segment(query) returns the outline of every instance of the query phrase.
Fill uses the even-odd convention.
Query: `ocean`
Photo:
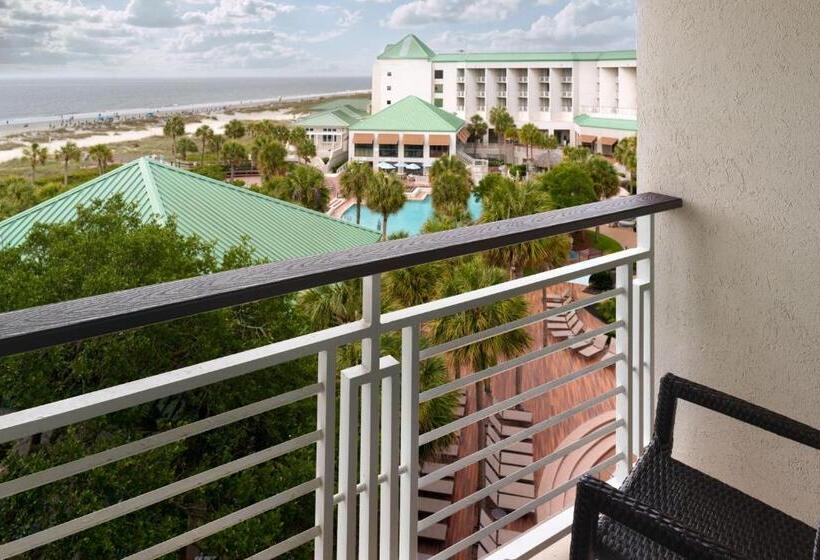
[[[177,107],[234,105],[244,102],[273,100],[304,95],[370,89],[370,77],[298,78],[255,78],[185,78],[181,79],[155,78],[10,78],[0,79],[0,123],[30,121],[72,115],[86,117],[119,112],[123,114],[168,110]]]

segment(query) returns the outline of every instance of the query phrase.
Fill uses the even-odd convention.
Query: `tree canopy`
[[[598,200],[593,185],[592,179],[585,165],[567,160],[535,179],[540,188],[547,192],[556,208],[566,208],[592,202]]]
[[[173,219],[164,224],[141,221],[137,210],[118,197],[79,208],[76,221],[52,225],[37,225],[21,246],[0,251],[0,312],[188,277],[255,263],[247,246],[234,247],[219,262],[210,243],[180,234]],[[2,359],[0,365],[1,407],[22,409],[149,376],[301,334],[305,325],[287,296]],[[304,401],[143,453],[52,484],[0,500],[0,542],[6,542],[137,495],[276,444],[315,428],[313,401]],[[315,364],[296,361],[100,417],[0,448],[0,473],[11,479],[198,420],[315,382]],[[313,477],[314,463],[309,449],[255,467],[37,550],[37,559],[122,557],[244,507]],[[313,525],[312,498],[286,505],[203,541],[203,551],[223,557],[245,557]]]

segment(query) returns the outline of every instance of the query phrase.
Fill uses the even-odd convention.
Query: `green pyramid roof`
[[[349,130],[364,131],[407,132],[457,132],[465,125],[465,121],[457,116],[422,100],[415,96],[407,96],[398,102],[390,105],[377,113],[351,126]]]
[[[412,34],[408,34],[398,42],[393,44],[388,44],[382,54],[377,57],[381,60],[390,59],[420,59],[429,60],[435,56],[435,52],[416,36]]]
[[[360,110],[354,107],[345,105],[334,109],[307,116],[297,121],[297,124],[303,127],[337,127],[346,128],[366,117],[367,113]]]
[[[277,261],[335,251],[376,242],[380,238],[377,232],[344,221],[239,187],[180,169],[144,156],[27,210],[0,222],[0,247],[16,246],[23,242],[35,223],[63,223],[76,218],[76,208],[97,199],[105,199],[120,194],[126,202],[135,204],[143,220],[175,218],[180,232],[186,235],[195,234],[205,240],[214,242],[217,255],[238,244],[247,236],[256,256],[267,261]]]

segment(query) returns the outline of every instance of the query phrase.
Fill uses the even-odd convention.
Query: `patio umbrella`
[[[378,168],[384,170],[391,170],[395,169],[395,167],[389,163],[385,162],[381,162],[378,164]]]
[[[395,168],[401,169],[409,167],[408,166],[408,165],[402,162],[399,162],[395,164]]]
[[[417,164],[415,163],[408,163],[410,164],[405,164],[405,168],[407,169],[414,170],[418,170],[422,168]]]

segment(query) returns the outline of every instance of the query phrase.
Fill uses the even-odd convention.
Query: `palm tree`
[[[173,115],[165,123],[163,129],[163,134],[171,139],[172,159],[176,163],[177,159],[177,138],[181,136],[185,133],[185,124],[182,118],[178,115]]]
[[[300,139],[298,143],[295,144],[298,157],[303,160],[305,164],[310,163],[311,158],[316,157],[316,148],[313,142],[309,137],[305,137],[304,139]]]
[[[488,130],[488,125],[479,114],[475,114],[471,118],[467,126],[467,129],[470,134],[470,139],[473,143],[474,147],[473,153],[475,157],[477,153],[477,142],[482,139]]]
[[[438,158],[430,170],[429,175],[432,191],[432,204],[436,213],[456,217],[462,216],[466,213],[468,199],[473,186],[472,179],[466,166],[456,156],[449,155]]]
[[[367,190],[366,197],[366,203],[367,207],[374,211],[382,215],[381,231],[383,240],[387,240],[387,221],[389,215],[399,211],[403,206],[406,200],[404,193],[404,184],[394,174],[376,173]]]
[[[292,138],[290,129],[286,126],[280,124],[275,126],[272,122],[269,128],[267,133],[273,137],[276,140],[285,145],[291,142],[291,138]]]
[[[230,178],[233,180],[235,176],[235,169],[237,165],[239,165],[247,160],[247,153],[245,147],[241,144],[232,140],[227,142],[226,142],[222,150],[225,159],[230,167]]]
[[[495,106],[490,110],[489,122],[495,130],[501,144],[505,144],[507,138],[515,128],[514,120],[507,110],[505,106]]]
[[[306,131],[303,127],[297,126],[292,129],[288,130],[286,141],[292,145],[297,146],[301,143],[309,140],[309,136],[308,136]]]
[[[88,148],[88,155],[96,161],[100,176],[105,172],[107,165],[113,161],[113,153],[110,147],[104,144],[97,144]]]
[[[528,314],[526,301],[519,296],[439,319],[431,323],[430,338],[436,344],[453,340],[523,318]],[[452,351],[449,356],[456,378],[462,377],[462,366],[466,364],[474,373],[496,365],[503,359],[516,356],[528,348],[530,339],[526,331],[519,329],[490,338]],[[505,278],[505,270],[488,265],[479,257],[472,257],[454,266],[449,274],[445,275],[439,283],[439,297],[449,297],[503,282]],[[476,388],[477,409],[482,409],[492,402],[491,383],[489,379],[483,379]],[[478,448],[483,448],[487,442],[487,420],[479,422]],[[484,476],[484,464],[482,460],[478,484],[483,486]]]
[[[518,138],[521,143],[525,145],[526,149],[526,159],[532,159],[533,156],[532,151],[533,146],[542,146],[546,141],[544,133],[538,129],[533,123],[528,123],[523,125],[518,132]]]
[[[268,136],[258,136],[255,141],[251,149],[251,156],[259,172],[263,182],[269,179],[273,176],[282,174],[286,167],[286,162],[287,150],[281,143]]]
[[[210,140],[210,147],[216,156],[217,160],[221,162],[222,149],[224,145],[225,141],[225,136],[220,134],[213,134]]]
[[[28,161],[31,168],[31,181],[33,187],[36,177],[36,167],[44,165],[48,158],[48,149],[36,142],[32,142],[30,146],[23,148],[23,155],[25,160]]]
[[[428,264],[394,270],[384,275],[383,292],[387,300],[397,308],[405,308],[428,302],[436,296],[437,284],[442,275],[442,265],[439,261]]]
[[[559,235],[491,250],[485,254],[489,262],[498,266],[508,266],[510,279],[522,276],[525,270],[549,269],[561,266],[566,262],[572,243],[571,238],[567,235]],[[530,182],[519,185],[507,178],[494,182],[493,190],[485,194],[481,222],[490,222],[528,215],[553,209],[554,207],[548,195],[535,184]],[[522,373],[521,368],[516,368],[516,390],[520,393],[521,389]],[[547,311],[547,287],[542,287],[542,310]],[[543,323],[543,345],[547,345],[547,319]]]
[[[246,130],[244,123],[241,120],[233,119],[226,123],[224,129],[224,133],[227,138],[233,139],[237,139],[241,138],[245,136]]]
[[[198,151],[197,145],[190,137],[186,136],[182,136],[177,140],[176,151],[180,154],[182,159],[187,160],[188,153]]]
[[[633,191],[637,180],[637,136],[632,136],[620,140],[615,147],[614,154],[615,159],[627,169],[630,175],[630,184]]]
[[[204,165],[204,159],[207,146],[210,141],[213,137],[214,133],[210,126],[206,125],[202,125],[195,130],[194,136],[201,140],[201,144],[200,165]]]
[[[272,136],[274,131],[277,126],[272,121],[267,119],[263,119],[263,120],[251,123],[248,127],[252,136],[256,138],[263,136]]]
[[[276,189],[278,197],[319,212],[325,212],[330,198],[329,190],[325,183],[325,178],[323,173],[314,167],[306,165],[296,165],[281,183],[281,187]]]
[[[342,194],[347,198],[354,198],[356,202],[356,223],[360,225],[361,207],[361,203],[365,196],[368,187],[374,176],[372,164],[366,162],[352,161],[346,167],[340,176],[340,183]]]
[[[82,150],[73,142],[69,141],[55,153],[55,158],[63,163],[64,169],[64,180],[63,184],[66,188],[68,184],[68,166],[71,161],[77,162],[80,161],[82,154]]]

